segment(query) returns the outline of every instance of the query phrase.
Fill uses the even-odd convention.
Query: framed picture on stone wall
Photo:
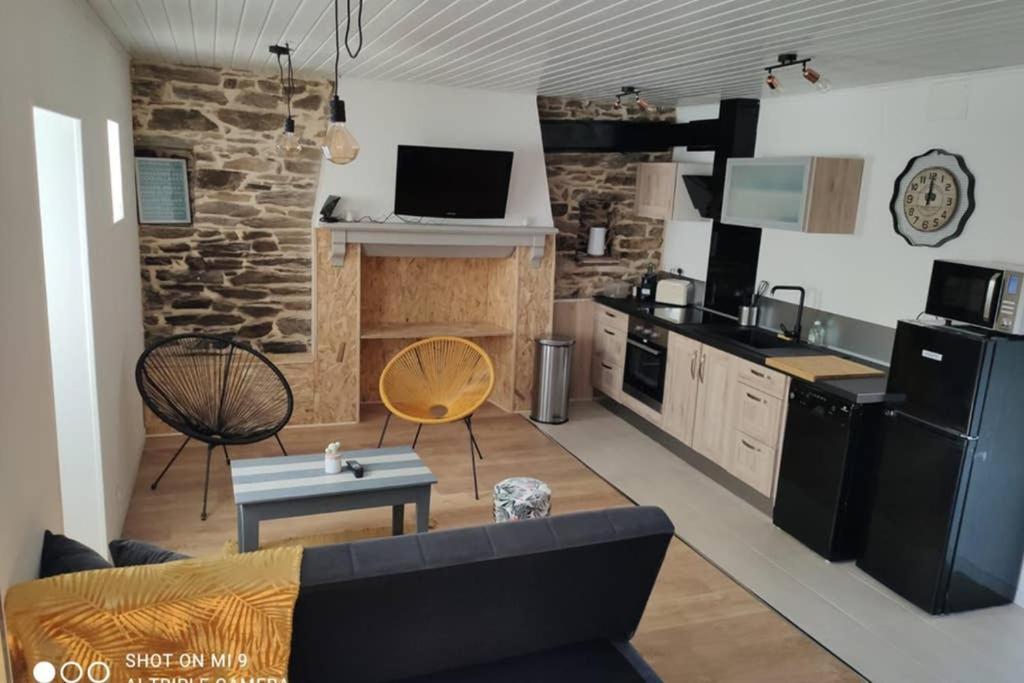
[[[192,218],[188,178],[187,160],[179,158],[151,157],[135,157],[136,184],[139,219],[140,224],[192,225]]]

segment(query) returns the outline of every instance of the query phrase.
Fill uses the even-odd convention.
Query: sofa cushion
[[[110,542],[109,549],[115,566],[120,567],[154,564],[159,564],[172,561],[191,559],[190,556],[162,548],[158,546],[140,541],[128,539],[119,539]]]
[[[46,529],[44,533],[44,538],[40,561],[39,578],[44,578],[64,574],[88,570],[112,568],[111,564],[99,554],[87,546],[64,535],[54,534]]]
[[[613,643],[604,639],[569,645],[544,651],[431,674],[404,679],[401,683],[477,683],[482,680],[491,683],[656,683],[661,680],[628,643]]]

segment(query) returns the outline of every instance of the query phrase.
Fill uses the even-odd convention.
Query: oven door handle
[[[662,355],[662,351],[652,348],[640,342],[630,338],[627,338],[627,344],[631,345],[644,351],[654,356],[658,356]]]
[[[988,282],[984,304],[983,319],[986,322],[991,322],[993,316],[992,305],[995,293],[996,284],[1001,277],[1001,273],[996,273],[991,276]]]

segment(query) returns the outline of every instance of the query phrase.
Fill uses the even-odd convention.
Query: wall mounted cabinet
[[[727,162],[721,222],[730,225],[777,229],[811,233],[852,234],[855,228],[864,163],[863,159],[822,157],[732,158]]]
[[[650,162],[639,164],[637,170],[636,197],[636,215],[650,218],[683,221],[704,220],[689,193],[685,176],[700,176],[710,182],[712,171],[712,165],[707,163],[691,162]],[[710,190],[706,190],[707,203],[711,201]]]

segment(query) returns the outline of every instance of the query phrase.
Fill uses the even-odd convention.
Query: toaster
[[[681,279],[663,279],[658,281],[656,288],[655,301],[657,303],[672,305],[685,306],[689,304],[692,290],[692,284],[690,281]]]

